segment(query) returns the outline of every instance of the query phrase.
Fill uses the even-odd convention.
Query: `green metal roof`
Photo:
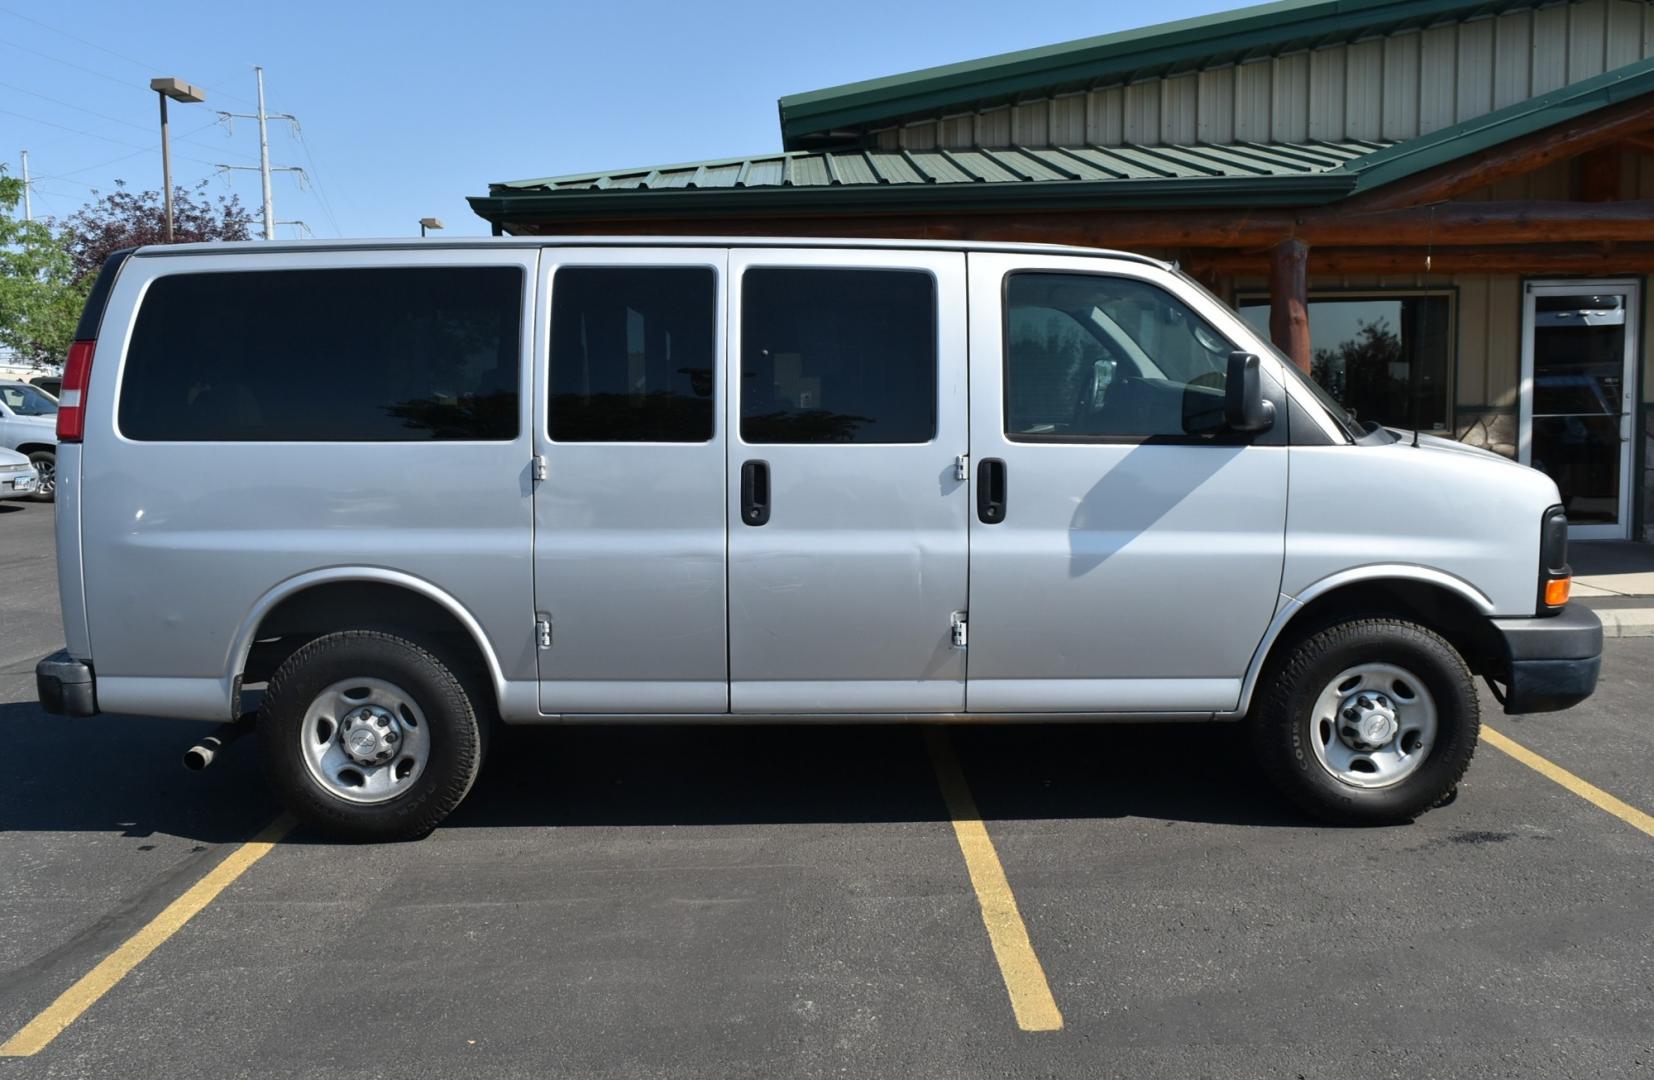
[[[1163,76],[1533,6],[1538,0],[1285,0],[1232,11],[916,71],[782,97],[779,104],[783,144],[789,149],[853,140],[864,130],[917,118],[1008,103],[1027,98]]]
[[[942,150],[888,150],[797,152],[492,184],[489,197],[472,197],[473,208],[484,218],[501,221],[552,214],[559,217],[649,213],[783,211],[827,208],[944,210],[978,208],[997,204],[1092,207],[1129,199],[1133,205],[1198,205],[1245,200],[1254,203],[1320,202],[1347,192],[1353,180],[1338,170],[1389,145],[1379,141],[1201,144]]]
[[[489,195],[469,198],[476,214],[496,223],[558,219],[893,211],[943,213],[958,210],[1224,206],[1315,206],[1369,190],[1632,98],[1654,93],[1653,57],[1413,139],[1391,144],[1369,141],[1057,147],[1037,149],[790,151],[771,155],[492,184]]]

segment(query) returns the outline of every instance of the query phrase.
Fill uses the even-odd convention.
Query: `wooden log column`
[[[1307,376],[1311,371],[1311,342],[1307,308],[1307,245],[1293,236],[1272,248],[1270,280],[1270,333],[1272,342],[1292,359]]]

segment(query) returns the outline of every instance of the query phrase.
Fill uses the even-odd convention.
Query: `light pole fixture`
[[[440,219],[433,217],[423,217],[419,222],[422,238],[426,236],[428,230],[440,230],[445,227]]]
[[[150,88],[158,93],[160,113],[165,215],[165,242],[171,244],[174,238],[173,213],[173,191],[171,178],[168,133],[168,98],[184,103],[199,103],[205,100],[204,91],[175,77],[151,79]]]

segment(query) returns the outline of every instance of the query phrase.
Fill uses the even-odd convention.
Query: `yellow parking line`
[[[112,953],[107,956],[0,1047],[0,1057],[23,1057],[37,1054],[157,948],[179,930],[237,878],[272,849],[292,828],[293,821],[285,816],[274,821],[251,840],[244,843]]]
[[[1654,817],[1637,809],[1523,746],[1484,723],[1482,727],[1482,739],[1556,783],[1650,836],[1654,838]]]
[[[1053,1031],[1062,1029],[1063,1020],[1031,941],[999,858],[984,825],[946,732],[932,727],[925,732],[930,755],[981,910],[982,917],[1019,1027],[1026,1031]]]

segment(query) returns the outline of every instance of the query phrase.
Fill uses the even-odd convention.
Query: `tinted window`
[[[716,274],[711,268],[574,267],[557,270],[552,285],[549,431],[552,439],[567,442],[704,442],[713,438],[716,335]]]
[[[1312,349],[1311,377],[1357,420],[1411,429],[1440,430],[1447,428],[1452,366],[1452,297],[1448,295],[1351,297],[1311,295],[1308,308]],[[1266,299],[1242,301],[1240,313],[1264,335],[1268,335],[1269,305]]]
[[[749,443],[922,443],[933,439],[936,427],[937,370],[935,281],[924,272],[850,269],[752,269],[743,280],[741,383],[742,439]]]
[[[1090,275],[1027,273],[1012,275],[1007,285],[1005,422],[1008,435],[1029,437],[1182,436],[1212,434],[1221,428],[1228,355],[1235,347],[1179,299],[1159,287],[1130,279]]]
[[[159,278],[149,286],[128,349],[118,413],[121,431],[131,439],[177,441],[346,441],[509,440],[517,435],[522,272],[514,267],[293,270],[183,274]]]

